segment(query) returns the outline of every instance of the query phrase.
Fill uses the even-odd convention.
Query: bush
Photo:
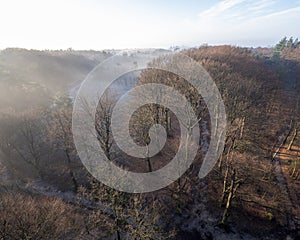
[[[79,222],[80,218],[73,208],[69,206],[59,199],[44,197],[39,197],[16,193],[17,194],[9,193],[1,193],[0,198],[0,239],[32,239],[36,240],[41,239],[45,240],[50,239],[74,239],[74,236],[79,235]]]

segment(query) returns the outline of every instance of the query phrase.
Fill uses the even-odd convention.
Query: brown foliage
[[[80,218],[73,208],[67,205],[60,200],[46,197],[37,197],[16,193],[5,193],[0,195],[0,239],[32,239],[36,240],[41,239],[45,240],[48,239],[74,239],[74,236],[79,235]]]

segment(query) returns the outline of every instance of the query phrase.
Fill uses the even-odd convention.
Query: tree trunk
[[[146,160],[148,164],[148,168],[149,172],[152,172],[152,166],[151,161],[149,155],[149,145],[147,145]]]
[[[171,124],[171,117],[170,119],[169,109],[165,108],[165,118],[166,126],[167,136],[170,136]]]
[[[242,139],[244,130],[245,122],[245,117],[243,117],[241,122],[240,131],[240,139]]]
[[[74,192],[77,192],[78,188],[78,183],[75,176],[73,170],[72,172],[71,162],[71,158],[69,153],[67,149],[66,150],[65,152],[67,157],[69,170],[69,174],[73,184],[73,188]]]
[[[150,158],[149,157],[147,158],[148,168],[149,172],[152,172],[152,167]]]
[[[296,173],[294,178],[292,179],[297,180],[298,180],[300,173],[299,169],[297,172],[298,173]]]
[[[226,170],[223,182],[223,189],[221,198],[220,202],[220,206],[223,207],[227,191],[227,184],[229,169],[228,164],[226,167]]]
[[[297,129],[294,129],[293,133],[292,138],[288,146],[287,150],[291,150],[291,148],[297,135]]]
[[[220,156],[218,163],[219,174],[222,174],[222,167],[223,163],[222,165],[223,161],[223,152]]]
[[[293,168],[291,173],[290,174],[293,179],[297,179],[297,175],[299,174],[298,165],[299,164],[299,160],[296,160],[293,164]]]
[[[117,240],[121,240],[121,238],[119,230],[116,231],[117,236]]]
[[[111,136],[110,127],[110,123],[111,125],[110,119],[108,120],[106,120],[106,134],[105,138],[106,136],[105,143],[105,153],[106,157],[110,160],[111,159],[110,152],[110,134]]]
[[[156,112],[155,123],[158,124],[159,124],[159,109],[160,109],[159,105],[156,105]]]
[[[231,204],[236,188],[236,171],[234,170],[229,189],[229,193],[227,199],[226,205],[223,214],[221,222],[222,225],[226,225],[227,223],[228,216],[228,212],[231,206]]]
[[[220,175],[221,173],[222,175],[222,171],[223,159],[223,154],[225,151],[226,145],[229,139],[229,136],[227,136],[225,141],[225,145],[224,145],[222,153],[219,159],[218,166]],[[227,153],[228,155],[228,152]]]

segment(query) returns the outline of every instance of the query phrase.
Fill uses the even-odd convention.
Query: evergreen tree
[[[275,47],[275,49],[273,55],[274,57],[279,58],[282,51],[287,45],[288,39],[287,41],[287,37],[284,37],[284,38],[280,40],[280,41]]]

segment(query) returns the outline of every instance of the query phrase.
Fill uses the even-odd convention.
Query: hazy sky
[[[104,1],[98,0],[0,0],[0,50],[9,47],[17,47],[39,49],[65,49],[71,47],[75,49],[102,49],[163,47],[167,48],[173,45],[196,46],[206,43],[211,44],[227,44],[243,46],[272,46],[284,36],[291,36],[300,37],[300,0],[212,0],[208,1],[194,0],[111,0]]]

